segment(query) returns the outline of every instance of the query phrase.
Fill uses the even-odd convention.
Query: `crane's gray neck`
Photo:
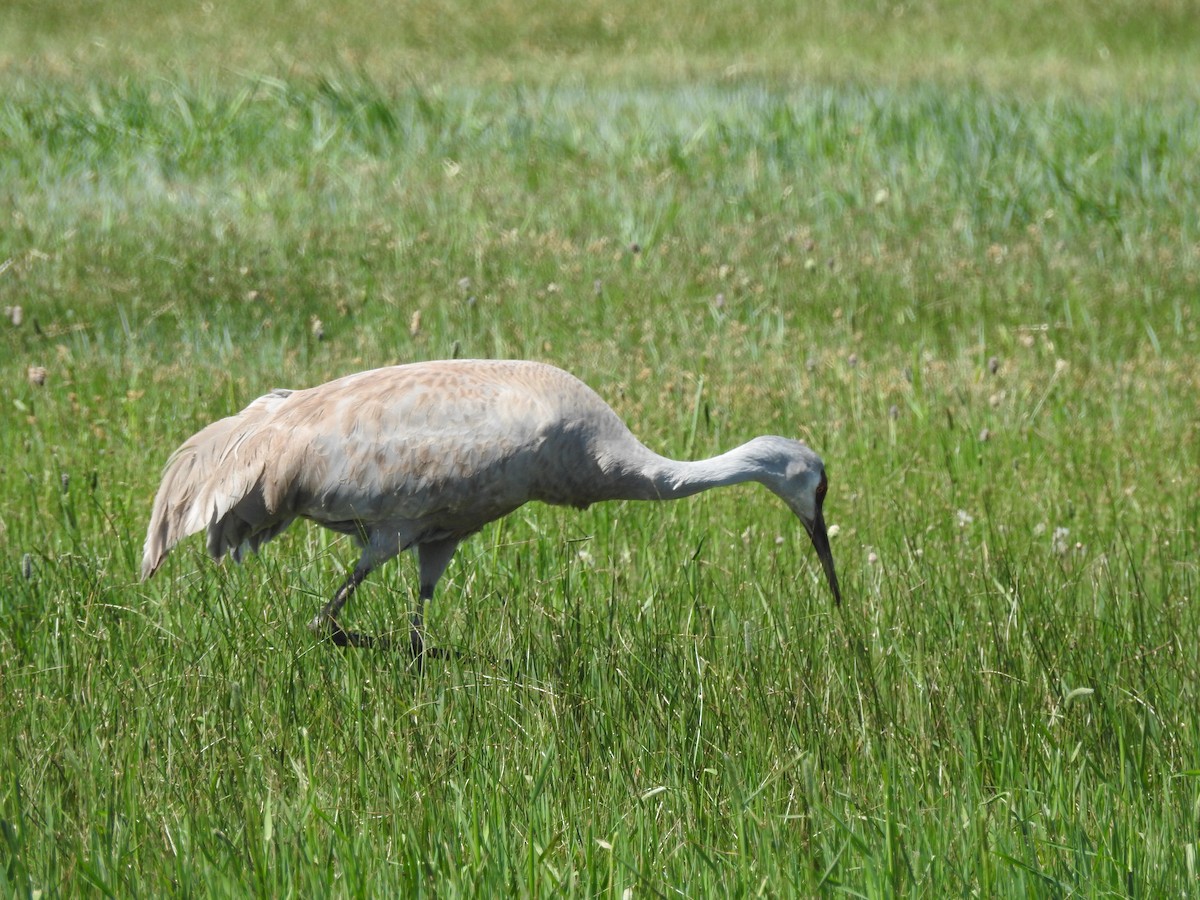
[[[612,486],[615,490],[614,499],[665,500],[684,498],[714,488],[752,481],[770,483],[774,474],[756,454],[756,441],[752,441],[712,458],[695,461],[674,460],[654,453],[643,447],[636,459],[623,460]]]
[[[712,458],[695,461],[682,461],[661,457],[657,466],[650,472],[649,483],[652,493],[648,499],[678,499],[711,489],[756,480],[761,473],[758,468],[748,464],[744,453],[740,447]]]

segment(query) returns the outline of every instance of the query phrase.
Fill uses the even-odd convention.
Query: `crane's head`
[[[800,519],[810,538],[822,565],[836,605],[840,605],[841,597],[822,509],[828,486],[824,465],[819,456],[802,442],[780,437],[762,437],[751,442],[761,473],[759,480],[783,500],[792,512]]]

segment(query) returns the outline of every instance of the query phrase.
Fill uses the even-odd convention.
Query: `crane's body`
[[[683,463],[648,450],[594,391],[570,374],[548,365],[519,361],[456,360],[395,366],[353,374],[307,390],[269,392],[235,415],[215,422],[186,441],[170,458],[156,496],[144,550],[143,579],[158,569],[170,548],[185,536],[205,529],[213,558],[255,550],[301,517],[356,538],[365,548],[357,567],[311,625],[329,632],[338,643],[367,644],[372,640],[339,627],[335,615],[369,571],[407,548],[418,552],[421,603],[412,618],[412,652],[422,654],[421,612],[460,541],[531,500],[582,508],[611,499],[673,499],[718,486],[756,479],[778,494],[803,521],[822,560],[835,600],[840,600],[821,509],[826,484],[822,461],[805,445],[783,437],[760,437],[713,459]]]

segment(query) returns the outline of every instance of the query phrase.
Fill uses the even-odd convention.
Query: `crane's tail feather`
[[[244,545],[254,550],[286,528],[294,518],[282,510],[287,478],[269,469],[273,447],[268,426],[272,413],[292,392],[277,389],[250,404],[238,414],[216,421],[188,439],[168,460],[154,503],[144,546],[141,577],[147,580],[160,566],[171,548],[184,537],[208,529],[207,549],[215,559],[231,552],[239,562]]]

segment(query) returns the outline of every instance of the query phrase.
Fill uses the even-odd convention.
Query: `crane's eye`
[[[819,500],[824,498],[827,491],[827,481],[826,476],[822,473],[821,479],[816,489],[816,496]]]

